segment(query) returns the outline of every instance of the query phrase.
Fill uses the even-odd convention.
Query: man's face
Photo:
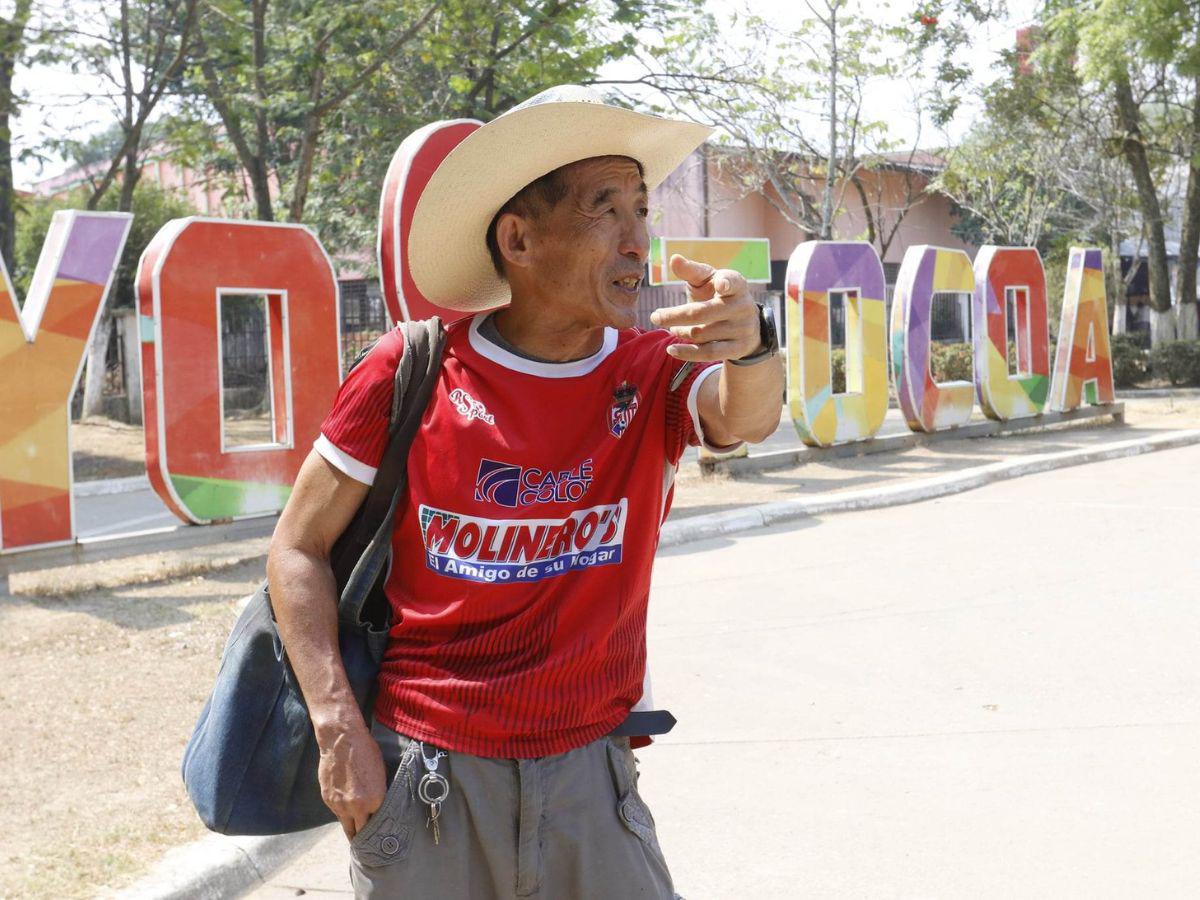
[[[636,324],[634,311],[649,250],[647,190],[636,163],[624,157],[599,157],[576,162],[563,171],[568,195],[551,210],[542,212],[533,224],[532,261],[527,272],[538,295],[564,311],[570,310],[572,323],[587,327],[606,326],[625,328]]]

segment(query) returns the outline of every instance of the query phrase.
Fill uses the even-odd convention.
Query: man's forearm
[[[730,444],[738,441],[759,442],[770,436],[778,426],[782,404],[784,383],[782,366],[779,357],[771,357],[751,366],[738,366],[728,362],[723,363],[716,391],[716,397],[719,416],[715,428],[706,421],[706,434],[713,444]]]
[[[268,573],[273,608],[281,638],[307,704],[319,744],[325,748],[349,727],[365,724],[344,670],[338,642],[336,584],[328,560],[292,547],[272,548],[268,561]]]

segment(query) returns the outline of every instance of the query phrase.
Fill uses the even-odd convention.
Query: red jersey
[[[602,349],[587,359],[564,363],[538,362],[513,354],[478,332],[483,314],[449,325],[441,372],[408,459],[408,500],[397,512],[392,565],[386,584],[394,622],[382,667],[375,717],[396,731],[456,751],[482,756],[520,758],[556,754],[584,745],[616,728],[643,694],[646,617],[653,557],[671,500],[675,470],[684,448],[702,440],[696,398],[700,383],[720,366],[695,369],[674,392],[668,386],[683,364],[664,351],[674,339],[668,332],[606,329]],[[347,375],[314,447],[325,459],[356,480],[370,484],[385,450],[395,371],[403,348],[400,332],[394,329]]]

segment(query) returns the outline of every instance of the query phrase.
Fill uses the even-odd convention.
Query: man
[[[766,438],[778,424],[783,381],[771,331],[740,275],[675,257],[674,272],[690,283],[691,302],[653,315],[669,331],[638,332],[634,310],[648,253],[647,194],[708,135],[708,129],[606,106],[584,88],[547,91],[469,135],[434,172],[416,208],[408,257],[415,283],[434,304],[478,314],[450,325],[441,374],[408,461],[409,502],[397,512],[387,593],[394,614],[372,725],[363,721],[348,687],[338,654],[330,549],[366,494],[385,446],[394,372],[403,347],[398,332],[389,333],[348,377],[300,474],[272,541],[268,568],[278,626],[310,711],[319,745],[322,793],[351,841],[352,877],[358,896],[474,898],[674,897],[650,814],[636,792],[636,773],[628,739],[611,737],[644,692],[646,611],[653,555],[670,503],[675,467],[688,443],[723,447]]]

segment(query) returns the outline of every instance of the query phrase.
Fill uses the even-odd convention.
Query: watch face
[[[760,318],[761,336],[762,344],[773,353],[778,351],[778,336],[775,319],[774,306],[763,304],[760,306],[761,312]]]

